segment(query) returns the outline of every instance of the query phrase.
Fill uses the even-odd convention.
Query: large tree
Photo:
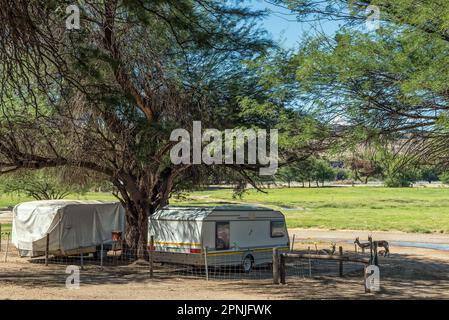
[[[232,170],[242,179],[254,183],[256,166],[201,167],[187,164],[173,165],[169,156],[171,147],[176,143],[169,139],[172,129],[181,128],[191,131],[192,121],[201,119],[203,126],[217,129],[255,126],[281,129],[280,140],[286,142],[286,159],[297,156],[298,147],[303,153],[310,153],[308,139],[299,138],[304,130],[297,120],[307,117],[297,112],[285,109],[279,101],[271,102],[256,74],[244,62],[261,55],[270,44],[254,26],[254,20],[262,13],[253,12],[230,1],[206,0],[188,0],[128,1],[112,0],[80,2],[81,30],[67,30],[65,24],[66,1],[0,0],[0,171],[6,173],[22,169],[38,169],[50,167],[73,167],[94,171],[100,176],[111,181],[126,211],[126,242],[130,251],[142,259],[146,254],[148,216],[169,202],[170,194],[202,178]],[[269,114],[250,111],[257,106],[273,108]]]
[[[70,2],[63,1],[0,1],[0,80],[1,84],[0,109],[0,165],[2,172],[49,167],[72,166],[96,171],[112,181],[126,210],[126,238],[129,248],[143,258],[146,252],[148,216],[158,208],[167,204],[170,193],[178,182],[192,174],[191,165],[174,166],[169,160],[169,152],[173,143],[168,139],[173,128],[190,128],[193,120],[202,120],[205,125],[213,125],[216,118],[227,119],[229,125],[235,122],[236,97],[247,93],[253,82],[245,75],[242,61],[260,53],[267,44],[253,27],[253,19],[261,14],[221,1],[166,0],[162,1],[125,1],[113,0],[80,2],[81,30],[66,30],[65,11]],[[237,86],[238,77],[244,78]]]

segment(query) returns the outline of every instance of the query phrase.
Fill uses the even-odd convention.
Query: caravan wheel
[[[251,272],[254,264],[254,259],[252,255],[247,255],[243,260],[242,264],[242,268],[245,273],[247,273]]]

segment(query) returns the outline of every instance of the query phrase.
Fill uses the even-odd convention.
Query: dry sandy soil
[[[393,246],[391,257],[380,258],[382,292],[375,294],[364,294],[362,269],[349,270],[345,268],[345,275],[342,279],[336,276],[336,266],[327,274],[314,274],[314,278],[287,271],[287,285],[273,285],[268,275],[248,279],[238,273],[235,280],[208,280],[181,276],[176,273],[169,275],[156,270],[154,279],[150,279],[147,265],[136,265],[108,266],[101,270],[96,266],[87,266],[81,272],[81,284],[79,289],[66,289],[65,284],[67,275],[65,271],[66,265],[52,264],[47,267],[39,263],[32,263],[25,259],[21,259],[12,255],[8,256],[8,262],[4,263],[4,252],[0,252],[0,299],[188,299],[365,299],[396,299],[427,298],[434,299],[449,298],[449,251]],[[294,229],[290,231],[299,242],[295,244],[295,249],[302,250],[312,247],[325,248],[329,246],[330,239],[339,241],[338,246],[343,246],[346,252],[354,252],[354,246],[346,241],[358,235],[366,239],[366,232],[309,230]],[[408,241],[449,243],[447,235],[424,235],[381,233],[373,233],[375,239],[381,238]]]

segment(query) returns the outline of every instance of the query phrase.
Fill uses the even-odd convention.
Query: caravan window
[[[285,222],[283,221],[271,221],[271,236],[272,238],[279,237],[284,237],[285,233]]]
[[[228,222],[216,222],[216,250],[224,250],[229,249],[230,235],[230,223]]]

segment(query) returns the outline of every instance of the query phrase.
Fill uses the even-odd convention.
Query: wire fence
[[[290,278],[315,278],[327,276],[328,277],[343,277],[363,277],[364,267],[362,263],[347,261],[343,263],[336,261],[308,258],[302,259],[294,259],[286,261],[286,276]],[[295,252],[295,254],[307,254],[307,250],[303,252]]]
[[[369,252],[363,254],[357,247],[353,247],[346,242],[341,243],[317,241],[309,239],[310,240],[299,240],[290,248],[289,252],[300,256],[309,256],[311,257],[288,259],[285,264],[287,277],[311,278],[325,276],[340,276],[349,277],[353,276],[358,277],[363,276],[364,268],[364,261],[368,262],[370,258]],[[330,256],[342,256],[347,259],[343,262],[336,260],[326,260]],[[344,251],[343,247],[337,245],[344,245]],[[313,258],[315,256],[318,258]]]
[[[272,279],[271,256],[267,256],[261,264],[253,259],[246,264],[246,270],[240,255],[226,254],[217,256],[212,253],[209,255],[206,250],[202,253],[194,254],[194,258],[183,255],[172,254],[171,258],[159,255],[154,251],[148,250],[145,259],[136,259],[137,252],[129,249],[125,250],[106,248],[81,248],[79,253],[70,255],[46,254],[35,257],[20,256],[20,253],[11,241],[10,235],[2,234],[0,257],[0,264],[5,263],[13,265],[34,267],[43,270],[48,267],[75,265],[83,269],[90,269],[94,268],[106,272],[112,271],[116,268],[128,267],[131,272],[136,270],[148,272],[148,276],[163,277],[197,278],[208,280]]]
[[[1,259],[0,262],[5,261],[6,261],[7,257],[6,253],[11,250],[12,251],[13,250],[11,240],[11,232],[9,231],[1,231],[1,228],[0,231],[0,253],[4,253],[4,257],[0,256]]]
[[[148,273],[148,277],[165,278],[169,277],[202,279],[209,280],[265,280],[269,282],[273,281],[273,248],[269,248],[236,252],[228,251],[224,252],[210,251],[205,248],[194,254],[187,254],[160,252],[151,250],[152,246],[148,246],[145,259],[135,259],[137,253],[130,249],[124,250],[123,246],[117,242],[111,244],[79,249],[76,253],[68,255],[41,252],[37,257],[23,256],[25,252],[19,252],[12,242],[10,231],[1,231],[0,264],[6,263],[23,267],[37,268],[37,277],[39,272],[47,267],[64,267],[74,265],[84,269],[98,270],[98,272],[112,272],[126,268],[130,274],[134,272],[143,272]],[[308,258],[310,259],[295,259],[287,261],[285,268],[286,275],[291,279],[314,278],[324,276],[339,276],[341,264],[336,261]],[[284,253],[313,254],[318,255],[335,254],[336,245],[329,242],[316,242],[312,241],[304,242],[299,240],[287,250],[279,250]],[[346,261],[344,265],[344,276],[352,276],[363,277],[363,264]],[[360,256],[360,253],[352,252],[344,252],[345,255]]]

